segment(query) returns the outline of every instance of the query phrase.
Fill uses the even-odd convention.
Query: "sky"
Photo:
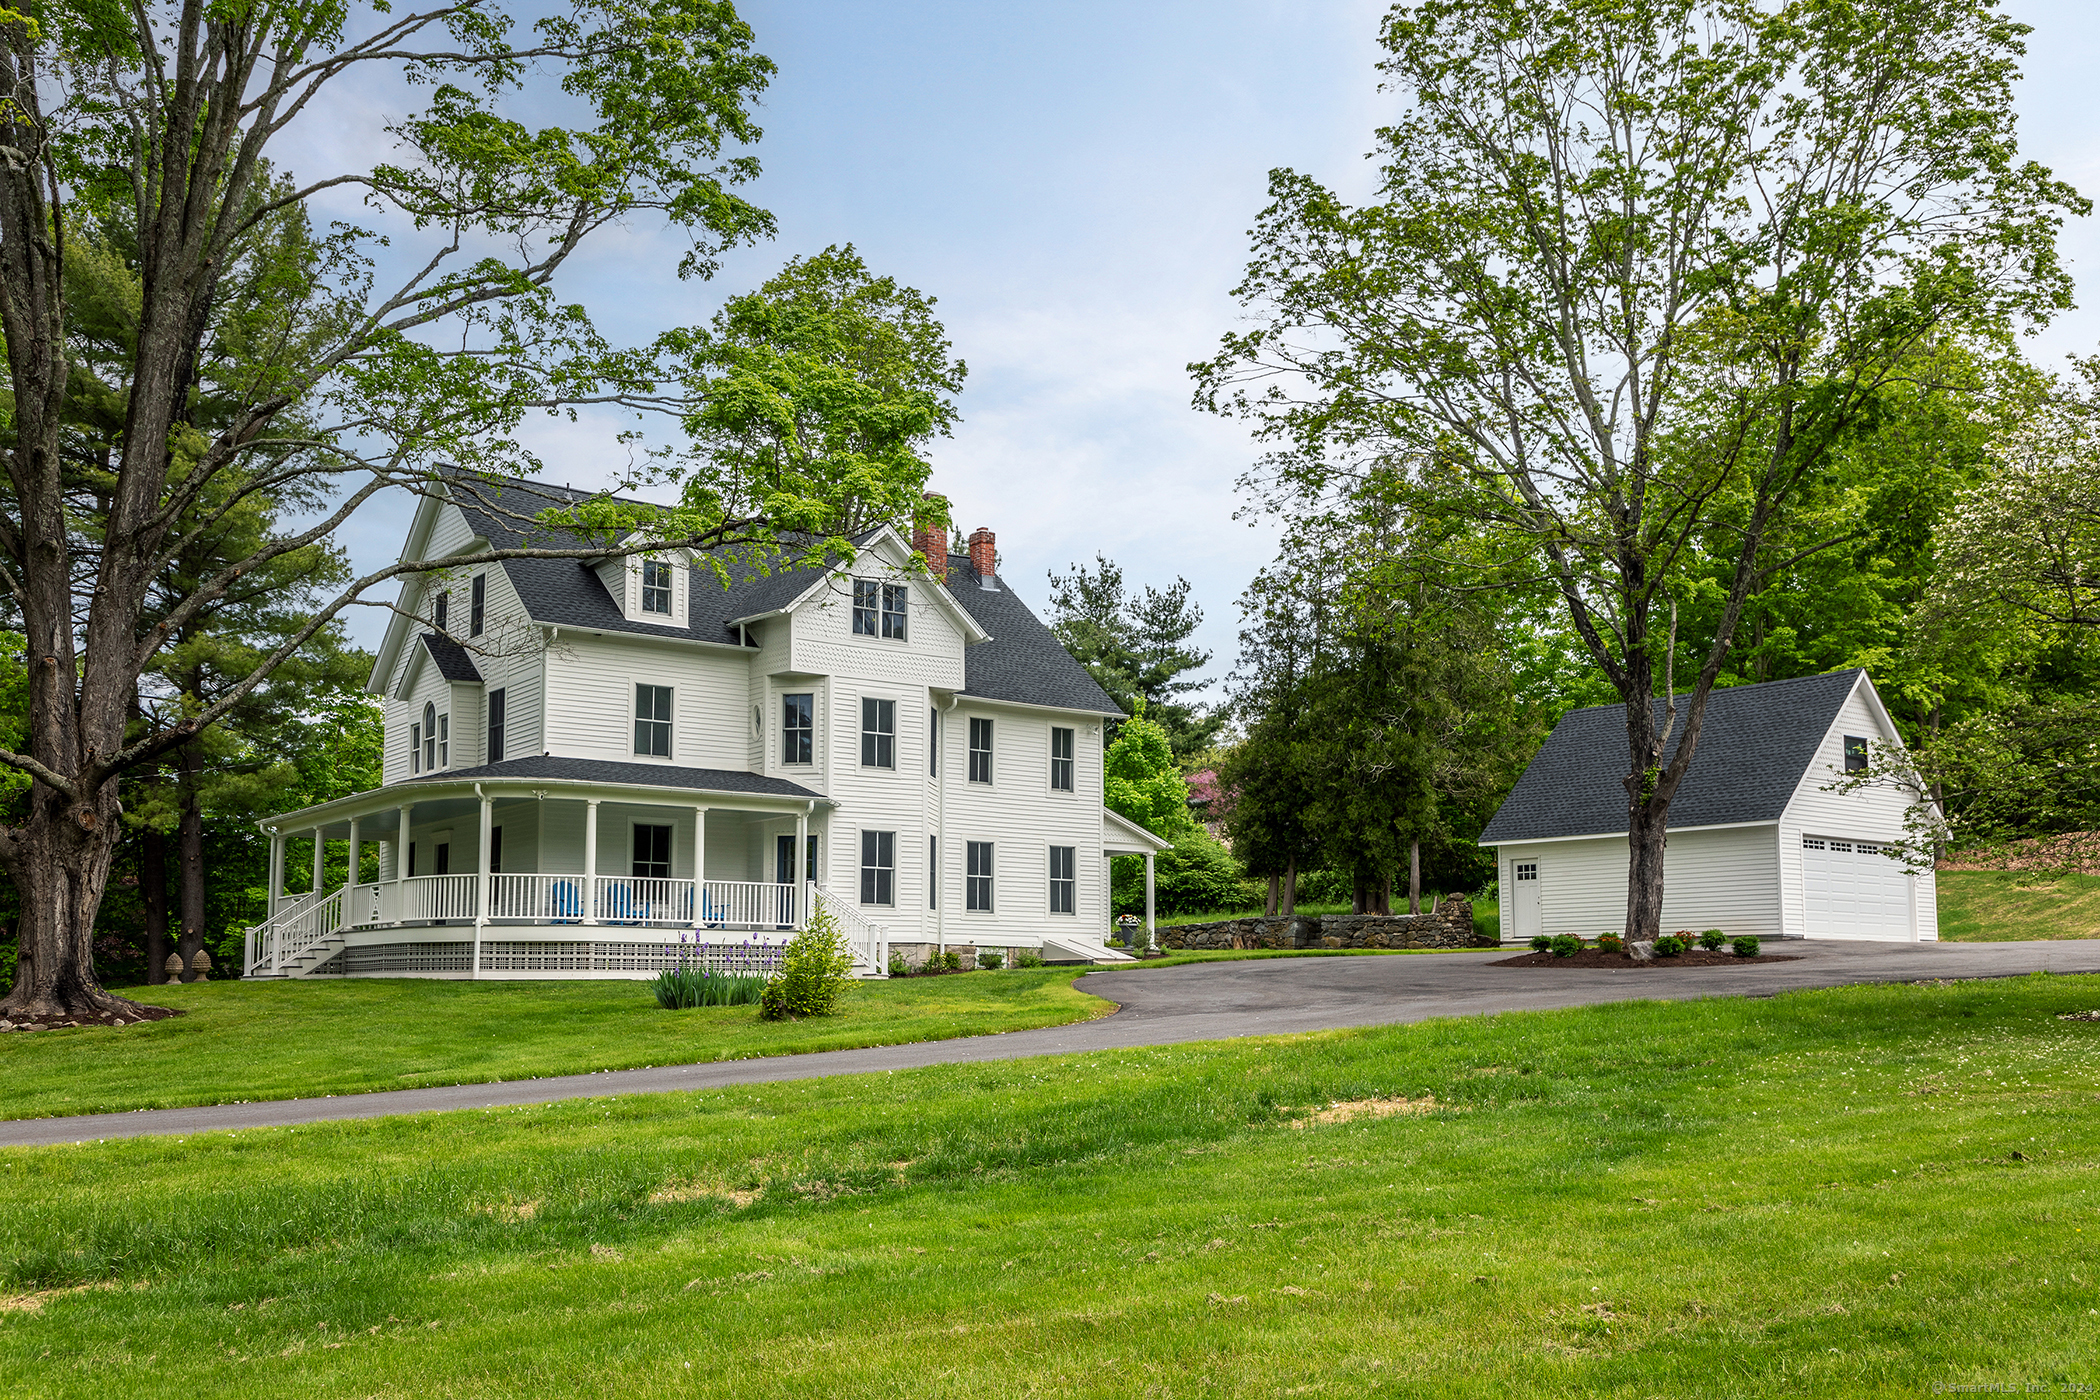
[[[670,325],[703,323],[725,297],[758,285],[790,257],[850,241],[872,268],[929,293],[969,374],[955,436],[934,445],[932,488],[948,495],[957,526],[996,531],[1005,579],[1041,613],[1051,572],[1106,554],[1137,587],[1188,578],[1206,617],[1197,641],[1215,654],[1206,674],[1222,678],[1236,656],[1236,599],[1273,548],[1273,531],[1238,520],[1234,481],[1258,453],[1239,424],[1193,410],[1187,363],[1208,356],[1237,317],[1231,296],[1272,167],[1289,166],[1322,178],[1348,198],[1370,188],[1372,130],[1392,111],[1374,72],[1381,4],[1357,0],[1125,0],[1115,3],[745,0],[740,9],[779,71],[760,108],[762,178],[745,192],[779,221],[775,240],[728,256],[712,282],[679,282],[673,243],[635,228],[585,254],[562,285],[616,339],[639,341]],[[2035,29],[2019,97],[2024,151],[2100,198],[2100,125],[2092,120],[2091,76],[2100,57],[2100,7],[2069,0],[2010,0],[2005,9]],[[2100,349],[2100,219],[2069,226],[2061,244],[2079,280],[2081,306],[2031,343],[2040,363]],[[538,427],[531,438],[554,481],[597,486],[626,464],[616,417]],[[406,90],[340,96],[287,154],[295,171],[365,141]],[[376,503],[340,536],[356,564],[370,568],[395,558],[408,522],[408,502]],[[384,617],[368,610],[352,621],[359,641],[374,646]]]

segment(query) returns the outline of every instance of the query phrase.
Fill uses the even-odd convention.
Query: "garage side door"
[[[1912,938],[1909,879],[1905,866],[1892,850],[1879,844],[1832,837],[1803,836],[1803,857],[1808,937],[1908,940]]]

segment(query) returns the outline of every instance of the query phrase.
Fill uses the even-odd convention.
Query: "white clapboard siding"
[[[1104,932],[1107,866],[1101,855],[1100,719],[965,700],[944,717],[945,837],[941,864],[946,941],[997,943],[1002,935],[1098,937]],[[995,910],[989,914],[965,910],[966,841],[988,841],[995,843]],[[1050,914],[1048,851],[1054,845],[1075,847],[1075,914]],[[1075,729],[1075,792],[1053,794],[1049,788],[1049,731],[1053,724]],[[974,716],[993,720],[993,784],[968,782],[968,720]]]
[[[674,689],[673,750],[669,764],[741,771],[747,750],[742,735],[747,725],[747,659],[736,649],[658,643],[622,634],[594,635],[564,632],[545,658],[548,748],[558,756],[647,764],[667,761],[633,753],[634,696],[636,684],[669,685]]]
[[[1775,880],[1777,857],[1773,825],[1747,827],[1670,833],[1665,860],[1663,931],[1720,929],[1729,935],[1782,936]],[[1512,888],[1512,866],[1518,861],[1537,861],[1543,931],[1549,935],[1568,933],[1587,938],[1624,931],[1629,854],[1626,837],[1621,836],[1504,846],[1500,857],[1502,889]]]
[[[1873,749],[1900,738],[1882,719],[1862,680],[1845,701],[1782,815],[1778,840],[1780,897],[1789,933],[1795,936],[1846,937],[1844,931],[1811,926],[1803,857],[1803,836],[1883,843],[1902,839],[1913,795],[1899,784],[1874,785],[1843,792],[1828,790],[1844,773],[1843,739],[1849,735],[1868,738]],[[1937,938],[1936,888],[1931,870],[1913,876],[1917,916],[1915,936],[1928,940]]]
[[[795,672],[884,681],[899,685],[958,690],[963,686],[963,635],[942,606],[934,603],[933,585],[928,579],[905,572],[893,552],[868,551],[855,564],[853,576],[901,582],[911,590],[905,641],[853,634],[851,579],[835,575],[797,608],[790,638],[792,653],[787,667]]]
[[[839,804],[828,825],[838,851],[829,885],[842,900],[859,903],[861,831],[868,830],[895,832],[893,905],[862,907],[868,919],[885,927],[893,940],[918,937],[928,911],[925,872],[929,813],[923,801],[929,693],[925,688],[852,676],[833,676],[827,689],[831,700],[827,717],[829,793]],[[861,725],[862,701],[870,698],[894,702],[896,710],[895,767],[889,769],[862,767]]]

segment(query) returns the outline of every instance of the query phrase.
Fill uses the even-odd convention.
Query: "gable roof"
[[[587,560],[513,560],[502,565],[533,622],[615,633],[678,637],[736,645],[736,622],[787,608],[821,582],[827,573],[819,568],[786,569],[764,574],[742,559],[731,559],[731,584],[725,589],[711,570],[686,567],[688,594],[687,627],[630,621]],[[949,555],[947,596],[989,637],[965,649],[965,694],[985,699],[1119,716],[1122,711],[1003,581],[987,590],[966,555]],[[540,543],[555,547],[574,547],[577,537],[518,519],[589,498],[594,494],[537,482],[463,480],[452,496],[473,530],[497,548]],[[856,544],[867,544],[884,531],[882,526],[858,536]]]
[[[1015,593],[994,575],[995,588],[986,588],[966,555],[948,556],[950,593],[992,639],[965,650],[965,695],[1008,702],[1084,711],[1119,718],[1124,712]]]
[[[484,680],[465,648],[456,639],[437,633],[423,633],[421,640],[442,677],[447,681],[479,683]]]
[[[1670,829],[1775,822],[1780,818],[1844,703],[1859,684],[1872,685],[1857,668],[1812,677],[1717,689],[1710,693],[1699,746],[1669,811]],[[1625,777],[1628,764],[1623,706],[1607,705],[1573,711],[1563,717],[1479,838],[1483,845],[1627,832]],[[1683,729],[1682,718],[1664,753],[1665,764],[1675,754]],[[1659,723],[1665,702],[1655,701]]]

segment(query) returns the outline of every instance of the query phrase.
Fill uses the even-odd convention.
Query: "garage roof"
[[[1779,821],[1836,716],[1866,672],[1855,668],[1807,678],[1717,689],[1710,694],[1699,746],[1670,809],[1670,829]],[[1623,833],[1628,830],[1625,779],[1628,757],[1623,705],[1607,705],[1572,711],[1561,720],[1480,837],[1481,845]],[[1663,756],[1666,764],[1675,753],[1683,728],[1681,719]],[[1655,701],[1659,724],[1665,702]]]

